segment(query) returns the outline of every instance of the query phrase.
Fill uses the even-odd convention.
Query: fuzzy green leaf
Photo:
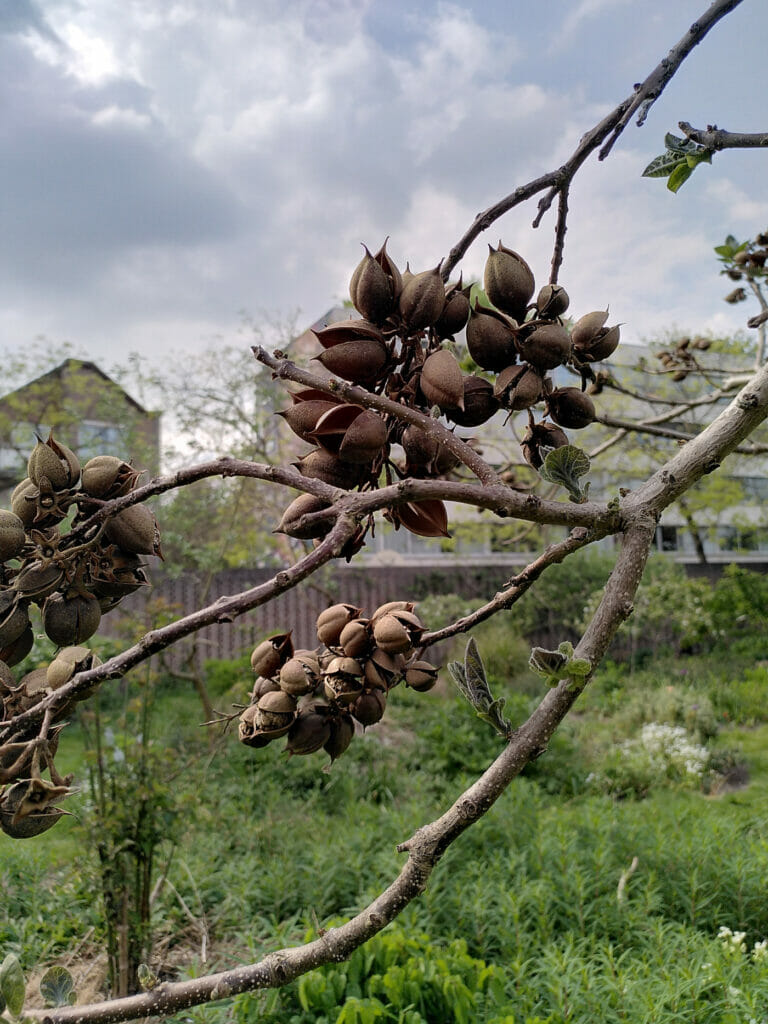
[[[464,665],[467,684],[471,691],[476,694],[490,697],[485,669],[475,639],[471,636],[466,644]]]
[[[565,445],[550,452],[546,457],[539,471],[541,477],[549,482],[561,485],[567,489],[572,500],[576,502],[583,502],[586,498],[586,490],[582,490],[577,480],[589,471],[590,465],[589,457],[584,451],[574,445]]]
[[[702,148],[696,152],[686,156],[686,163],[691,169],[695,169],[696,166],[701,163],[711,163],[711,151]]]
[[[642,176],[653,178],[658,177],[668,177],[676,167],[685,162],[685,157],[677,153],[668,151],[653,159],[646,167],[642,173]]]
[[[675,153],[684,155],[699,148],[699,144],[690,139],[686,139],[678,137],[671,133],[665,134],[665,145],[667,149]]]
[[[735,253],[735,249],[731,246],[726,244],[714,248],[715,253],[720,256],[726,259],[731,259]]]
[[[0,967],[0,994],[12,1016],[19,1017],[23,1009],[25,994],[25,982],[19,959],[13,954],[8,954]]]
[[[47,970],[41,979],[39,985],[40,992],[47,1007],[53,1007],[70,1005],[74,1004],[76,997],[73,978],[70,972],[62,966],[53,966]]]
[[[549,650],[539,647],[533,647],[529,660],[529,667],[535,672],[546,678],[558,675],[565,667],[568,663],[568,656],[558,650]]]
[[[688,179],[694,171],[685,160],[675,168],[669,176],[667,183],[667,187],[671,192],[676,193]]]

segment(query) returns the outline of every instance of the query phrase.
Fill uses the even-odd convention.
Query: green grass
[[[633,675],[609,664],[544,755],[512,786],[485,818],[448,850],[425,892],[385,934],[356,955],[353,967],[335,966],[280,993],[242,998],[234,1005],[200,1009],[182,1019],[290,1024],[364,1024],[366,1019],[419,1024],[468,1020],[499,1024],[571,1021],[745,1021],[766,1016],[768,975],[762,965],[728,952],[716,936],[722,926],[745,932],[749,947],[768,936],[768,723],[756,722],[754,692],[744,693],[742,705],[715,676],[718,665],[689,658],[684,677],[678,661]],[[200,932],[188,915],[206,923],[212,949],[207,971],[301,941],[309,929],[355,912],[395,877],[404,860],[395,848],[421,824],[442,812],[500,749],[500,742],[455,693],[394,692],[383,727],[357,739],[329,773],[323,773],[324,755],[288,759],[277,744],[258,752],[241,747],[231,735],[210,749],[193,694],[162,686],[152,719],[152,737],[181,770],[173,786],[180,805],[181,837],[167,869],[171,886],[160,887],[154,907],[155,945],[187,975],[199,973]],[[92,949],[104,938],[96,893],[98,869],[84,829],[74,817],[35,840],[16,842],[0,837],[0,953],[16,951],[28,972],[40,963],[62,961],[88,934]],[[721,729],[710,743],[714,751],[735,751],[749,766],[749,786],[713,798],[699,788],[659,787],[642,800],[617,801],[590,791],[587,778],[612,744],[634,735],[642,722],[666,715],[696,724],[706,697]],[[76,723],[64,732],[57,764],[83,778],[83,730]],[[519,722],[529,705],[530,680],[516,672],[514,689],[507,689],[507,712]],[[86,788],[68,803],[76,813],[86,808]],[[126,704],[117,693],[104,702],[114,715]],[[636,856],[637,866],[618,893],[620,880]],[[216,685],[224,692],[232,684],[223,670]],[[749,680],[745,669],[730,664],[729,673]],[[726,696],[736,714],[723,715]],[[160,867],[172,851],[161,849]]]

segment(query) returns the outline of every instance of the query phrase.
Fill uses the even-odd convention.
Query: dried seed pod
[[[32,526],[38,513],[37,501],[39,496],[39,492],[36,486],[29,478],[25,478],[14,489],[11,496],[11,508],[21,521],[24,526],[28,528]]]
[[[22,839],[35,837],[51,829],[66,813],[60,808],[53,806],[48,807],[44,810],[37,812],[33,812],[14,822],[14,813],[6,810],[0,802],[0,830],[11,838]],[[25,781],[16,785],[26,785]]]
[[[0,648],[4,648],[14,643],[26,630],[29,626],[29,616],[26,604],[21,602],[17,593],[13,590],[5,590],[0,592]]]
[[[41,666],[29,672],[23,676],[20,682],[28,695],[36,694],[40,696],[39,691],[44,691],[48,690],[47,675],[47,667]]]
[[[296,464],[301,474],[309,478],[318,479],[335,486],[345,489],[351,489],[361,482],[365,474],[365,467],[361,465],[345,462],[334,454],[323,449],[318,448],[303,456]]]
[[[354,723],[349,713],[340,713],[330,718],[330,737],[324,745],[324,749],[331,759],[331,763],[343,754],[349,746],[354,735]]]
[[[381,455],[387,442],[388,430],[384,420],[378,413],[364,408],[349,426],[342,439],[339,454],[344,461],[356,464],[370,464],[377,456]]]
[[[571,334],[572,342],[575,348],[582,348],[588,344],[603,328],[610,312],[606,309],[605,311],[595,311],[585,314],[577,320],[572,329]]]
[[[106,538],[123,550],[131,553],[155,555],[162,558],[159,528],[153,512],[146,505],[138,504],[121,510],[108,519],[105,529]]]
[[[54,593],[45,600],[42,611],[43,628],[50,640],[58,646],[78,645],[93,636],[98,629],[101,618],[101,611],[97,597],[80,593],[70,597],[59,593]]]
[[[524,259],[517,253],[503,246],[500,240],[497,250],[489,245],[489,255],[486,262],[484,274],[484,289],[490,300],[497,308],[521,321],[524,319],[525,311],[535,289],[535,281],[532,271]]]
[[[516,339],[518,326],[500,312],[483,307],[475,300],[466,331],[467,345],[471,357],[481,368],[497,372],[514,363],[517,358]]]
[[[332,659],[325,670],[323,681],[326,696],[328,700],[347,705],[354,701],[363,688],[363,667],[357,660],[345,656]]]
[[[371,622],[373,623],[385,615],[403,611],[411,613],[415,610],[415,603],[407,600],[396,600],[387,602],[376,608],[371,617]]]
[[[421,467],[428,467],[436,457],[440,445],[438,439],[420,427],[410,423],[403,433],[401,443],[410,466]]]
[[[364,677],[368,687],[390,689],[400,681],[404,672],[405,660],[401,654],[391,654],[377,647],[371,653],[364,666]]]
[[[313,692],[318,685],[320,676],[320,666],[316,657],[310,652],[302,651],[297,653],[282,665],[279,672],[279,685],[282,690],[294,696],[300,696]]]
[[[367,619],[360,618],[352,620],[345,625],[339,636],[339,645],[347,657],[358,659],[366,654],[372,645],[372,634]]]
[[[93,497],[105,500],[112,499],[128,493],[134,488],[142,474],[124,461],[114,456],[106,455],[92,457],[84,466],[82,472],[82,487],[85,492]]]
[[[61,649],[46,669],[46,684],[52,689],[56,689],[65,684],[78,672],[94,668],[101,664],[101,660],[88,648],[81,645],[73,645]]]
[[[253,721],[257,729],[274,737],[278,737],[288,732],[297,715],[297,706],[295,698],[281,690],[264,694],[258,701]]]
[[[294,433],[302,439],[311,443],[312,434],[321,416],[326,412],[339,404],[328,396],[318,397],[310,399],[300,399],[294,395],[294,404],[286,410],[281,410],[276,414],[282,417]],[[315,395],[322,395],[322,392],[315,391]]]
[[[332,525],[331,520],[324,520],[302,524],[302,519],[306,515],[326,509],[330,507],[329,503],[315,495],[304,493],[293,500],[285,510],[278,525],[274,531],[299,539],[313,539],[323,537],[328,533]]]
[[[420,660],[411,663],[406,669],[404,679],[405,685],[419,692],[426,692],[432,689],[437,682],[439,669],[430,663],[425,661]]]
[[[536,304],[538,317],[542,319],[554,319],[563,315],[568,308],[570,299],[566,291],[562,286],[555,284],[547,284],[541,288],[537,297]]]
[[[320,642],[331,648],[338,647],[342,630],[351,621],[360,617],[361,609],[349,604],[340,603],[323,610],[319,615],[316,622],[317,635]]]
[[[387,614],[376,621],[373,626],[373,633],[374,639],[379,648],[388,653],[393,654],[405,653],[411,649],[413,645],[410,633],[405,624],[394,614]]]
[[[262,676],[258,676],[253,685],[250,695],[251,704],[257,703],[259,698],[266,693],[276,691],[281,688],[275,680]]]
[[[256,674],[270,678],[277,675],[281,666],[293,655],[294,650],[290,632],[274,634],[256,646],[251,655],[250,663],[253,670]]]
[[[388,361],[387,349],[382,337],[362,336],[354,339],[338,341],[314,358],[318,361],[331,373],[353,383],[361,384],[374,382],[382,376]],[[325,331],[337,330],[333,328],[326,328],[324,332],[317,333],[318,340]]]
[[[518,349],[522,358],[543,373],[567,362],[571,353],[571,338],[566,329],[560,323],[551,323],[538,326],[529,331],[522,333],[518,336]]]
[[[4,562],[17,557],[24,546],[26,539],[24,524],[19,516],[11,511],[0,509],[0,562]]]
[[[15,665],[22,661],[30,652],[34,645],[34,635],[30,624],[16,640],[7,645],[0,647],[0,661],[9,666]]]
[[[403,286],[398,299],[398,311],[409,333],[413,333],[428,328],[438,321],[445,305],[445,288],[439,271],[440,263],[436,268],[413,275]]]
[[[364,689],[350,706],[350,713],[364,728],[378,723],[383,716],[386,708],[387,699],[386,690],[378,689]]]
[[[34,561],[24,565],[13,582],[13,588],[21,598],[34,601],[39,604],[43,599],[56,591],[64,578],[64,571],[62,567],[54,563],[45,563],[41,561]]]
[[[257,705],[253,704],[244,710],[240,716],[238,723],[238,738],[241,743],[253,748],[262,748],[278,736],[273,733],[261,732],[256,724],[256,717],[258,713]]]
[[[354,307],[369,321],[375,324],[382,324],[393,310],[394,304],[393,281],[364,244],[365,254],[356,268],[350,281],[349,292]]]
[[[427,357],[421,369],[420,387],[426,401],[431,405],[436,405],[441,409],[462,409],[464,404],[464,396],[463,375],[456,357],[446,349],[440,349]]]
[[[434,329],[437,336],[440,340],[451,339],[466,326],[470,311],[469,296],[470,288],[463,289],[461,276],[459,281],[451,285],[446,289],[444,306],[439,318],[434,325]]]
[[[499,374],[494,389],[494,394],[503,408],[513,412],[530,408],[541,399],[543,391],[543,378],[535,369],[524,362],[523,364],[510,366]]]
[[[494,396],[493,386],[489,380],[473,375],[464,377],[463,383],[464,391],[464,398],[463,409],[451,409],[447,411],[448,418],[459,425],[466,427],[476,427],[488,421],[498,410],[499,404]]]
[[[595,406],[590,397],[579,389],[574,387],[554,389],[548,396],[547,403],[549,414],[555,423],[562,427],[574,429],[584,428],[594,421],[596,416]]]
[[[49,485],[54,491],[64,490],[75,486],[80,478],[80,465],[76,455],[67,447],[55,441],[51,433],[46,442],[39,439],[28,461],[28,476],[36,487],[41,489]]]
[[[328,715],[313,709],[299,711],[298,716],[287,733],[286,751],[293,755],[308,755],[324,747],[331,737],[331,723]]]
[[[567,435],[559,426],[542,421],[528,428],[521,443],[521,450],[526,461],[536,470],[540,468],[548,452],[569,443]]]
[[[451,537],[448,530],[447,511],[445,504],[440,499],[428,499],[418,502],[408,502],[393,508],[384,510],[384,516],[397,526],[402,526],[415,535],[427,537]]]

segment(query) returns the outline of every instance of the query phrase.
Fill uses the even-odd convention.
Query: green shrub
[[[768,721],[768,668],[762,664],[745,670],[740,678],[731,678],[715,677],[709,687],[709,697],[716,712],[722,719],[736,724],[749,726]]]
[[[363,947],[355,951],[345,964],[309,972],[271,998],[249,994],[235,999],[234,1018],[237,1024],[343,1024],[370,1024],[389,1022],[404,1024],[471,1024],[480,1020],[490,1021],[492,1010],[502,1008],[505,1001],[504,975],[501,970],[469,955],[465,941],[457,939],[445,945],[433,941],[423,933],[407,933],[396,925],[390,930],[373,938]]]

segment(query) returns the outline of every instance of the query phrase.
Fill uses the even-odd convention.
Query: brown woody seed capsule
[[[347,623],[360,617],[361,609],[351,605],[342,603],[330,607],[321,612],[317,619],[316,626],[318,639],[329,648],[338,647],[341,633]]]
[[[358,384],[374,382],[381,377],[388,361],[386,345],[377,339],[363,338],[358,340],[342,342],[327,349],[314,358],[318,361],[331,373],[345,380]]]
[[[315,495],[304,493],[294,499],[285,510],[278,525],[274,531],[299,539],[312,539],[326,536],[333,523],[329,520],[302,524],[301,520],[305,515],[329,508],[329,503]]]
[[[251,654],[250,662],[253,670],[256,674],[270,678],[276,676],[282,664],[293,656],[293,645],[290,632],[282,634],[275,634],[258,644]]]
[[[589,396],[573,386],[554,390],[550,394],[547,399],[549,414],[556,424],[562,427],[574,429],[584,428],[594,421],[596,414],[594,404]]]
[[[464,390],[464,401],[463,410],[455,409],[448,410],[447,414],[449,419],[461,426],[468,427],[478,426],[486,422],[498,411],[499,405],[493,393],[493,386],[489,380],[473,375],[464,378],[463,384]]]
[[[293,755],[308,755],[320,749],[329,741],[331,734],[331,724],[328,716],[313,710],[300,710],[287,735],[286,750]]]
[[[345,489],[350,489],[360,483],[365,473],[365,467],[358,464],[349,463],[342,460],[332,453],[319,448],[303,456],[296,464],[301,474],[309,478],[322,480],[327,483]]]
[[[43,606],[42,617],[44,631],[51,641],[58,646],[78,645],[95,634],[98,629],[101,617],[101,611],[97,597],[80,594],[73,597],[66,597],[59,593],[54,593],[47,598]]]
[[[0,513],[0,563],[17,557],[21,551],[26,541],[24,524],[18,515],[11,511],[2,509]]]
[[[552,319],[562,316],[569,307],[569,297],[565,289],[559,285],[546,284],[539,292],[536,302],[538,316],[543,319]]]
[[[103,499],[115,498],[128,493],[133,489],[141,474],[127,463],[117,457],[106,455],[101,455],[90,459],[83,468],[82,475],[82,486],[84,491],[91,496]]]
[[[506,317],[497,311],[481,307],[476,300],[469,319],[466,334],[468,350],[473,360],[484,370],[499,371],[515,362],[517,358],[516,341],[516,326]]]
[[[350,715],[345,712],[330,718],[330,736],[323,749],[329,754],[332,762],[342,755],[349,746],[354,735],[354,724]]]
[[[346,656],[357,659],[367,653],[372,644],[372,636],[367,619],[356,619],[347,623],[342,630],[339,637],[339,645]]]
[[[553,323],[540,325],[529,332],[518,337],[518,348],[522,358],[541,372],[553,369],[565,363],[571,355],[571,338],[567,331],[562,325]]]
[[[365,689],[350,706],[350,711],[352,715],[364,728],[378,723],[384,715],[387,699],[386,692],[382,689]]]
[[[37,513],[37,500],[40,495],[36,485],[27,477],[19,483],[13,491],[11,497],[11,508],[26,528],[32,526]]]
[[[440,316],[434,325],[435,332],[440,340],[452,338],[466,326],[470,310],[469,299],[469,288],[463,290],[461,278],[458,283],[450,286],[446,291],[445,305]]]
[[[521,443],[521,449],[525,459],[536,471],[540,468],[548,451],[569,444],[567,434],[558,426],[543,421],[528,428]]]
[[[320,666],[316,658],[307,652],[298,652],[280,668],[279,677],[280,688],[293,696],[301,696],[312,692],[319,683]]]
[[[530,268],[524,259],[517,253],[505,247],[499,241],[499,247],[495,250],[490,246],[484,274],[484,289],[490,300],[497,308],[521,321],[524,317],[526,308],[533,294],[535,287],[534,277]]]
[[[464,396],[463,375],[456,357],[446,349],[440,349],[427,357],[421,369],[420,388],[426,400],[432,405],[436,405],[441,409],[462,409],[464,404]]]
[[[162,557],[158,524],[153,512],[145,505],[138,504],[123,509],[108,519],[104,534],[113,543],[125,551],[137,554],[148,554]]]
[[[498,377],[494,389],[494,393],[502,407],[510,411],[518,411],[530,408],[542,397],[543,383],[541,375],[532,367],[525,363],[511,366],[501,372]]]
[[[438,677],[438,668],[426,661],[415,661],[406,668],[404,680],[407,686],[419,692],[426,692],[432,689],[436,684]]]
[[[412,276],[403,286],[398,301],[398,310],[409,332],[422,330],[436,323],[442,313],[445,303],[445,289],[437,264],[436,268]]]
[[[350,283],[350,297],[355,308],[368,320],[375,324],[382,324],[392,311],[394,304],[393,281],[364,245],[365,254],[353,273]]]
[[[401,654],[391,654],[379,648],[375,648],[365,663],[364,670],[365,683],[370,687],[388,689],[397,684],[402,676],[405,662]]]
[[[353,464],[370,464],[374,458],[382,453],[387,440],[388,430],[385,422],[382,417],[372,410],[363,409],[355,418],[344,433],[339,450],[339,454],[342,459]]]
[[[296,717],[297,711],[297,705],[294,697],[281,690],[264,694],[258,701],[254,718],[254,723],[257,729],[272,734],[276,737],[287,733]]]

